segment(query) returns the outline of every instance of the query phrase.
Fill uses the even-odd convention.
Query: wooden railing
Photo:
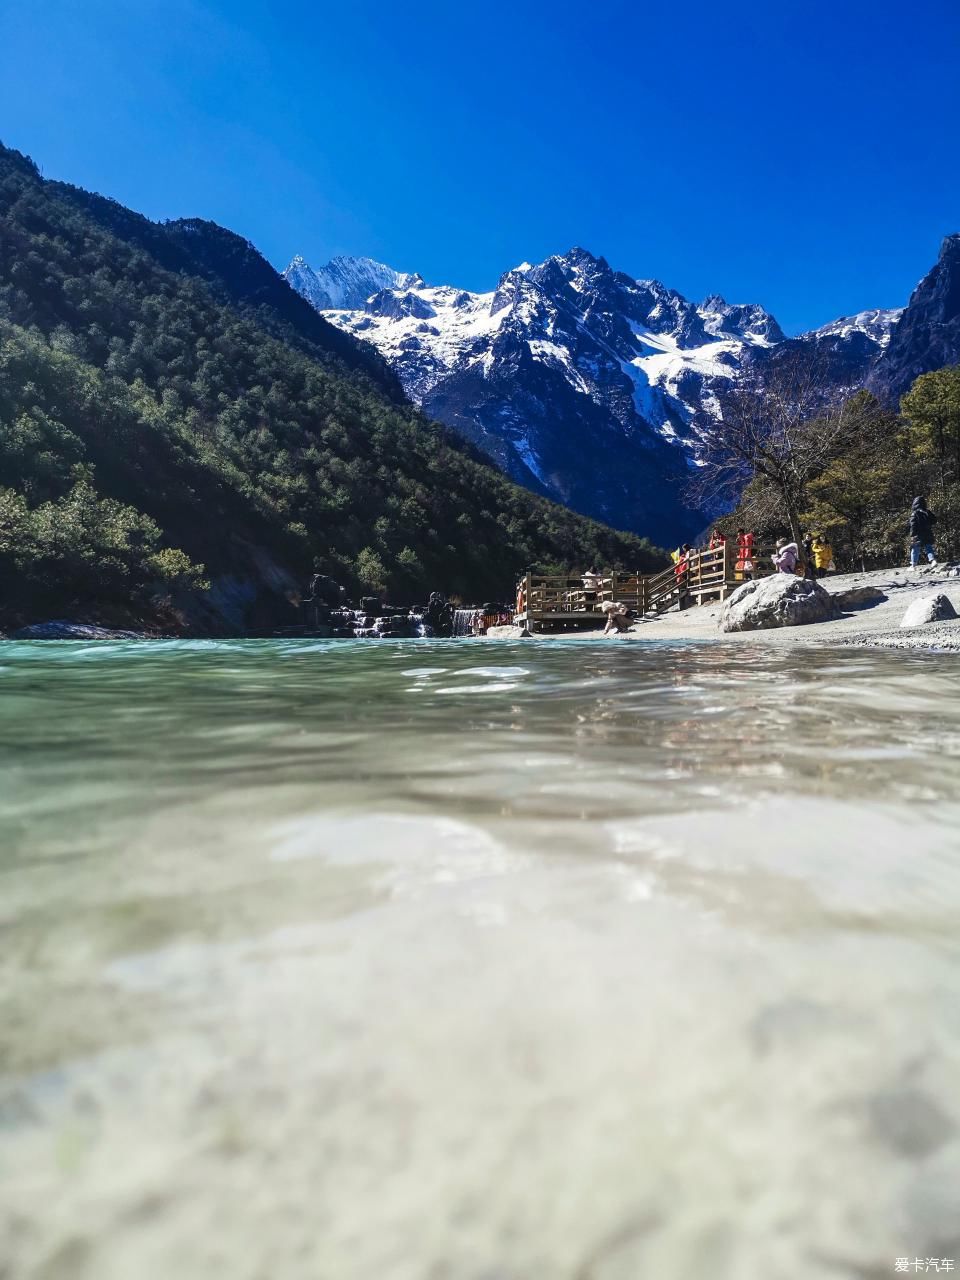
[[[592,621],[602,618],[604,602],[623,604],[639,615],[659,614],[675,607],[681,609],[724,599],[749,576],[759,578],[774,572],[771,547],[754,546],[751,558],[752,570],[749,574],[737,569],[737,548],[728,544],[721,548],[692,550],[684,559],[655,575],[610,572],[600,576],[596,589],[585,587],[583,577],[526,575],[518,585],[516,620],[531,626],[536,623],[559,624]]]
[[[602,601],[607,599],[622,600],[635,608],[642,602],[643,579],[637,575],[632,576],[606,575],[594,590],[585,587],[582,577],[528,575],[521,582],[518,591],[518,612],[564,615],[599,613]]]
[[[603,578],[598,603],[611,602],[625,605],[636,612],[643,614],[647,611],[648,606],[649,576],[637,574],[612,573]]]

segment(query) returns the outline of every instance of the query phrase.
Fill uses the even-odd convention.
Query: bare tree
[[[762,478],[778,499],[794,540],[800,541],[807,482],[822,470],[845,429],[840,393],[832,387],[821,364],[806,351],[796,349],[749,367],[740,379],[719,395],[720,417],[702,433],[696,474],[691,486],[691,499],[702,509],[730,508],[736,504],[746,484],[755,477]]]

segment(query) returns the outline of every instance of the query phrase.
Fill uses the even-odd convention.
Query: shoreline
[[[950,576],[946,568],[929,566],[916,570],[905,568],[830,575],[819,584],[834,595],[862,586],[878,587],[887,599],[844,613],[842,618],[804,625],[738,632],[720,632],[718,622],[722,606],[719,602],[636,622],[631,631],[605,638],[630,642],[654,639],[672,641],[712,641],[732,644],[811,645],[960,652],[960,618],[900,629],[900,622],[909,605],[920,597],[943,592],[960,615],[960,577]],[[537,634],[536,639],[565,639],[594,640],[604,638],[601,627],[587,631]]]
[[[601,626],[587,630],[535,633],[534,640],[623,641],[712,642],[716,643],[854,647],[960,653],[960,617],[901,629],[900,622],[909,605],[919,598],[943,592],[960,615],[960,576],[952,576],[948,567],[924,567],[915,571],[905,567],[833,575],[819,582],[830,594],[839,595],[857,587],[877,587],[886,597],[875,603],[846,611],[841,618],[803,625],[736,632],[721,632],[718,625],[723,603],[719,602],[635,621],[630,631],[605,637]],[[167,634],[105,627],[90,623],[56,620],[22,628],[36,633],[28,636],[0,632],[0,642],[72,640],[136,640],[143,642],[174,640],[220,640],[266,638],[242,635],[200,636],[180,632]],[[513,636],[488,636],[476,638],[494,641],[521,637],[518,628]]]

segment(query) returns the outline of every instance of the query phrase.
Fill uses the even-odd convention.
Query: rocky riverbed
[[[775,645],[822,633],[817,625],[729,636],[717,643],[570,643],[312,639],[13,642],[4,646],[0,708],[0,1271],[4,1280],[849,1280],[893,1276],[898,1257],[958,1257],[960,1023],[956,1020],[960,705],[953,655],[831,647],[785,652]],[[896,627],[913,588],[890,592]],[[675,624],[667,618],[636,633],[664,637]]]

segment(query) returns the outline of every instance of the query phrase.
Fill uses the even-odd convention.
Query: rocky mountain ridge
[[[868,376],[867,387],[883,400],[895,403],[918,375],[960,361],[960,234],[952,234],[944,238],[937,263],[918,284],[891,335],[890,341],[882,356]]]
[[[831,384],[844,391],[861,387],[886,350],[902,313],[874,308],[788,340],[773,315],[757,304],[732,304],[715,294],[696,304],[658,280],[631,278],[579,246],[536,265],[523,263],[504,274],[493,291],[478,293],[447,285],[427,285],[421,277],[358,258],[349,272],[340,258],[335,271],[349,275],[356,290],[372,289],[359,305],[321,308],[325,318],[344,331],[373,345],[396,373],[409,397],[431,416],[452,426],[494,458],[513,479],[588,514],[623,527],[649,530],[655,520],[678,537],[697,531],[704,517],[686,509],[685,493],[701,432],[718,418],[722,391],[743,372],[791,348],[821,359]],[[301,292],[308,266],[296,258],[284,275]],[[311,276],[325,280],[334,269],[333,262]]]

